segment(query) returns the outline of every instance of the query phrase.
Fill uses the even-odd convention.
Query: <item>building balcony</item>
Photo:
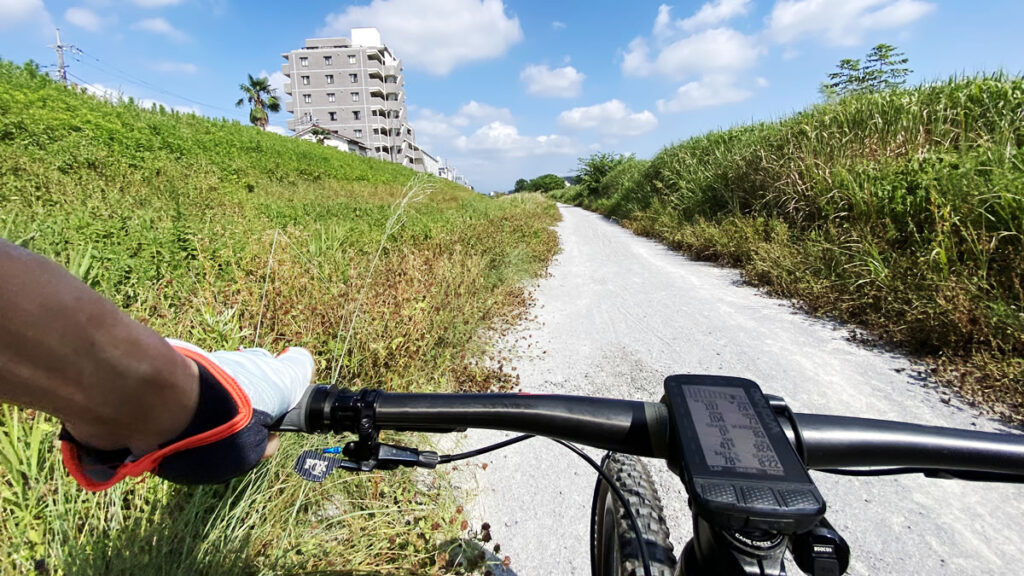
[[[281,65],[281,72],[286,76],[290,77],[291,70],[291,66],[290,62],[287,62]]]
[[[289,113],[294,113],[294,102],[293,100],[289,100],[284,103],[284,105],[285,111]]]

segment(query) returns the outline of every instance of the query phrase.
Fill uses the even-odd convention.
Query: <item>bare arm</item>
[[[195,364],[180,355],[155,332],[138,323],[55,263],[0,239],[0,401],[38,409],[60,418],[80,442],[102,450],[128,447],[136,454],[146,454],[183,431],[194,413],[198,399],[198,372]]]

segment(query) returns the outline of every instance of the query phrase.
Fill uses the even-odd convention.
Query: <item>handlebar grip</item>
[[[314,385],[307,388],[298,402],[287,412],[269,426],[270,431],[313,433],[322,431],[312,428],[310,414],[318,412],[322,414],[323,410],[330,387],[326,385]]]

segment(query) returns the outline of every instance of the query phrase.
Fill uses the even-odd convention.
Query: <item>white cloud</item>
[[[290,78],[278,70],[273,73],[269,73],[265,70],[261,70],[257,76],[258,77],[267,77],[270,85],[276,92],[276,96],[283,102],[292,98],[287,94],[284,91],[285,86],[289,84]]]
[[[131,0],[133,4],[145,8],[158,8],[177,5],[183,1],[181,0]]]
[[[452,141],[461,134],[454,126],[452,120],[444,115],[428,109],[422,109],[417,112],[417,117],[411,122],[416,131],[417,141],[427,145],[431,145],[446,141]]]
[[[734,18],[748,14],[751,4],[751,0],[716,0],[704,4],[692,17],[673,20],[671,16],[672,7],[664,4],[660,5],[652,30],[652,36],[659,45],[665,45],[682,32],[691,33],[718,25]]]
[[[752,93],[735,85],[734,79],[729,76],[721,76],[711,75],[696,81],[689,82],[678,88],[676,93],[671,100],[658,100],[657,105],[659,112],[666,113],[675,113],[739,102],[750,98]]]
[[[783,0],[776,3],[768,20],[767,32],[769,37],[779,43],[792,43],[804,39],[818,39],[832,45],[849,46],[858,44],[867,32],[903,27],[925,16],[935,10],[935,4],[919,0]]]
[[[716,0],[704,4],[695,15],[678,22],[678,27],[685,31],[690,32],[713,26],[740,16],[746,15],[751,5],[751,0]]]
[[[64,15],[65,20],[74,25],[92,32],[97,32],[101,30],[104,24],[104,20],[95,13],[88,9],[80,7],[72,7],[67,9]]]
[[[283,127],[270,124],[266,126],[266,131],[270,132],[284,136],[291,136],[293,132],[284,127]]]
[[[367,6],[349,6],[343,13],[327,15],[325,27],[319,31],[325,35],[348,36],[351,28],[372,25],[380,29],[384,41],[407,66],[421,69],[433,75],[444,76],[460,65],[491,59],[504,55],[510,46],[522,40],[523,34],[518,18],[507,16],[503,0],[433,0],[428,3],[421,0],[374,0]]]
[[[553,21],[551,25],[554,30],[561,30],[567,28],[566,24],[560,21]]]
[[[416,131],[417,141],[429,150],[437,148],[443,149],[452,145],[458,138],[463,136],[463,130],[472,130],[496,122],[506,125],[513,125],[513,118],[511,112],[508,108],[502,108],[480,103],[476,101],[471,101],[459,108],[457,112],[449,116],[429,109],[417,109],[411,123]]]
[[[52,20],[44,5],[42,0],[1,0],[0,5],[0,30],[14,27],[19,24],[31,22],[39,25],[40,31],[47,30],[52,33],[53,27]]]
[[[473,124],[478,124],[496,121],[511,123],[512,117],[510,110],[507,108],[500,108],[480,103],[472,100],[460,108],[457,114],[452,117],[452,123],[458,126],[467,126]]]
[[[140,108],[149,109],[154,107],[158,108],[162,105],[165,109],[174,110],[183,113],[187,113],[199,115],[202,113],[198,106],[188,106],[184,105],[172,106],[161,101],[147,98],[142,98],[135,101]]]
[[[416,131],[417,141],[429,150],[436,149],[444,149],[451,146],[459,137],[463,136],[463,131],[476,129],[485,125],[496,122],[506,125],[513,125],[513,118],[510,109],[497,107],[475,101],[471,101],[459,108],[457,112],[449,116],[429,109],[422,108],[414,111],[415,116],[411,122]]]
[[[88,93],[100,99],[115,102],[124,98],[124,91],[111,89],[99,83],[94,83],[92,84],[84,84],[80,86]]]
[[[194,64],[185,62],[163,61],[156,61],[151,66],[154,70],[162,72],[173,73],[194,74],[198,71],[198,67]]]
[[[660,75],[670,79],[680,80],[693,74],[733,72],[753,67],[762,50],[753,39],[729,28],[716,28],[685,37],[665,46],[653,60],[650,59],[650,53],[646,40],[641,37],[632,41],[622,63],[622,70],[625,75],[638,76]]]
[[[97,83],[80,85],[86,92],[98,98],[112,102],[120,102],[126,100],[130,97],[121,89],[111,89],[102,84]],[[139,107],[145,109],[158,108],[161,106],[168,110],[174,110],[182,113],[201,114],[201,109],[196,106],[189,106],[183,105],[173,106],[158,100],[147,98],[135,98],[135,104]]]
[[[755,80],[756,85],[761,88],[766,88],[770,86],[770,84],[769,80],[763,77],[756,77]]]
[[[162,18],[148,18],[132,24],[131,29],[151,32],[157,34],[163,35],[175,41],[183,41],[189,39],[186,34],[177,29],[166,20]]]
[[[671,6],[663,4],[659,6],[658,13],[653,26],[652,35],[658,42],[665,42],[674,34],[671,13]]]
[[[729,27],[706,28],[747,13],[752,3],[748,0],[715,0],[704,4],[692,17],[673,21],[670,6],[661,5],[652,28],[653,51],[649,40],[643,36],[633,39],[624,55],[621,67],[623,75],[644,77],[655,76],[677,81],[685,81],[670,99],[657,100],[658,112],[671,113],[739,102],[753,95],[749,90],[740,87],[739,77],[755,66],[764,49],[757,37],[745,35]]]
[[[511,158],[557,154],[566,154],[572,155],[577,152],[570,139],[559,135],[551,135],[532,137],[520,135],[515,126],[498,121],[494,121],[481,127],[470,136],[460,136],[453,143],[454,147],[461,152],[469,152],[491,156]]]
[[[557,122],[562,127],[571,130],[596,129],[603,134],[615,136],[634,136],[650,131],[657,127],[658,122],[654,114],[647,110],[637,113],[632,112],[623,102],[614,99],[607,102],[587,107],[579,107],[564,111],[558,117]]]
[[[546,65],[530,65],[523,69],[519,78],[526,83],[526,89],[528,93],[543,96],[567,98],[577,97],[581,94],[583,81],[586,76],[571,66],[565,66],[560,68],[552,69]]]

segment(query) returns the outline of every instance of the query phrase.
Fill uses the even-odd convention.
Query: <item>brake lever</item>
[[[439,455],[433,451],[422,451],[412,448],[380,443],[376,445],[376,453],[365,459],[347,459],[330,456],[334,454],[342,454],[350,457],[358,453],[358,442],[350,442],[343,448],[316,449],[303,451],[297,459],[293,469],[299,476],[308,481],[320,483],[337,468],[352,472],[369,472],[375,470],[392,470],[402,467],[435,468],[439,462]]]

